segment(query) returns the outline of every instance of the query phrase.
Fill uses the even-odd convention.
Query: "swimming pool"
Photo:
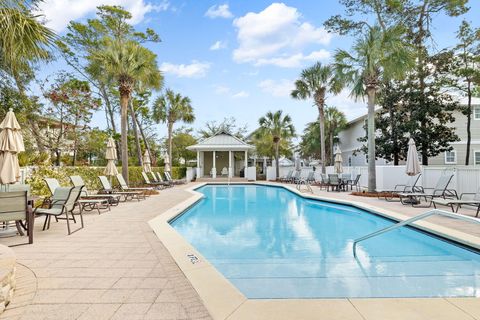
[[[206,197],[169,223],[248,298],[329,298],[362,297],[480,297],[480,254],[411,228],[401,228],[360,243],[357,248],[358,259],[354,258],[352,252],[353,240],[369,233],[393,224],[394,222],[355,207],[306,199],[280,187],[253,185],[209,185],[196,189]]]

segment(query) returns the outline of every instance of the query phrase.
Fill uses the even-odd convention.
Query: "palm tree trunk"
[[[319,118],[320,138],[320,145],[321,153],[320,151],[321,163],[321,170],[323,174],[326,172],[325,165],[326,158],[325,149],[325,120],[323,103],[319,104],[317,104],[319,114]]]
[[[173,165],[172,153],[173,139],[172,134],[173,128],[173,124],[172,122],[168,122],[168,142],[169,146],[168,147],[168,152],[170,164],[170,169]]]
[[[367,88],[368,102],[368,128],[367,132],[368,140],[368,192],[375,192],[376,188],[376,176],[375,153],[375,88],[369,87],[371,88]]]
[[[122,174],[128,185],[128,138],[127,123],[129,96],[127,93],[121,93],[120,99],[121,115],[121,150],[122,170]]]
[[[135,120],[138,127],[143,140],[146,148],[148,151],[149,156],[150,154],[150,160],[153,164],[152,158],[153,154],[152,155],[151,150],[148,142],[145,135],[142,127],[137,117],[135,117]]]
[[[140,142],[137,125],[136,117],[135,113],[131,99],[130,99],[129,103],[129,107],[132,120],[132,126],[134,133],[136,148],[138,164],[140,166],[144,165],[143,164],[142,157],[142,153],[141,149]]]
[[[276,179],[279,179],[279,145],[280,141],[276,141],[278,142],[275,142],[275,154],[276,170]]]

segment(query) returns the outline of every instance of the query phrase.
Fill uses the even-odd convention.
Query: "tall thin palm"
[[[327,134],[329,150],[328,155],[329,153],[329,163],[333,163],[333,149],[335,137],[338,133],[340,131],[346,127],[347,121],[344,113],[335,107],[326,107],[325,110],[325,126]]]
[[[335,55],[335,62],[336,80],[343,84],[348,85],[352,88],[351,95],[358,98],[368,97],[368,127],[367,131],[368,141],[368,191],[373,193],[376,189],[375,146],[375,127],[374,123],[375,115],[375,111],[376,93],[380,90],[382,81],[387,81],[393,79],[401,79],[413,67],[414,61],[414,56],[410,46],[403,40],[404,30],[399,27],[393,27],[383,31],[379,26],[375,26],[368,29],[368,31],[362,38],[358,39],[353,47],[353,54],[343,50],[338,50]]]
[[[133,41],[115,41],[107,39],[104,44],[97,51],[93,52],[91,58],[93,63],[98,63],[105,75],[111,80],[117,82],[120,96],[121,120],[121,146],[122,174],[128,182],[128,152],[127,127],[128,105],[133,91],[136,86],[140,86],[145,88],[160,89],[163,84],[163,77],[158,68],[156,61],[156,55],[152,52]]]
[[[17,0],[0,0],[0,28],[1,32],[0,39],[0,68],[5,70],[13,76],[18,84],[19,74],[22,70],[29,68],[31,64],[50,57],[50,50],[54,45],[56,37],[55,33],[40,22],[41,15],[34,14],[34,3],[37,1]]]
[[[289,139],[295,137],[295,130],[291,118],[287,113],[284,117],[281,110],[279,110],[275,112],[267,112],[267,114],[259,119],[259,123],[260,127],[256,132],[257,137],[268,135],[272,137],[275,149],[276,173],[277,179],[279,176],[279,146],[281,141]]]
[[[291,92],[291,96],[296,99],[306,100],[313,97],[314,102],[318,109],[319,117],[318,117],[320,132],[320,155],[322,167],[322,173],[325,173],[325,161],[326,157],[325,144],[325,120],[324,109],[327,92],[334,92],[338,91],[335,85],[333,68],[329,65],[322,65],[319,61],[315,65],[302,71],[299,79],[295,83],[295,89]]]
[[[166,122],[168,131],[168,153],[170,161],[172,161],[172,140],[173,127],[176,122],[181,121],[188,123],[193,123],[195,119],[194,111],[189,98],[173,91],[169,89],[167,89],[164,95],[161,96],[155,101],[153,109],[153,118],[157,123],[162,122]]]

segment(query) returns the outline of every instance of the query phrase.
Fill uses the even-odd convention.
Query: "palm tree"
[[[333,147],[335,142],[335,138],[338,133],[346,127],[347,121],[344,113],[335,107],[326,107],[325,110],[325,124],[327,135],[328,144],[327,142],[329,152],[328,153],[329,157],[327,158],[329,159],[328,163],[333,163]]]
[[[155,101],[153,109],[153,118],[157,123],[162,122],[166,122],[168,131],[168,153],[170,161],[172,161],[172,140],[173,126],[176,122],[181,121],[188,123],[193,123],[195,119],[194,113],[190,98],[184,96],[169,89],[167,89],[164,95],[161,96]]]
[[[279,110],[274,113],[272,112],[267,112],[267,114],[259,119],[259,123],[260,127],[256,130],[255,135],[259,138],[263,136],[271,136],[274,144],[275,151],[276,171],[276,175],[278,179],[279,175],[279,148],[281,141],[285,140],[289,140],[295,136],[295,130],[292,121],[291,117],[288,115],[283,116],[282,112],[283,111]]]
[[[319,115],[318,119],[320,131],[320,158],[322,165],[322,173],[325,173],[325,153],[326,155],[325,146],[325,123],[324,108],[327,92],[337,92],[334,79],[334,71],[330,65],[322,65],[319,61],[315,65],[302,71],[299,79],[295,83],[295,89],[291,92],[291,96],[296,99],[306,100],[313,97],[315,105],[317,106]]]
[[[161,89],[163,82],[163,77],[158,68],[156,61],[156,55],[152,52],[133,41],[114,41],[107,38],[104,44],[98,51],[92,53],[92,63],[98,63],[109,80],[117,82],[120,97],[121,127],[121,148],[122,174],[128,183],[128,161],[127,120],[129,103],[133,91],[136,86],[140,86],[144,88]]]
[[[50,29],[43,25],[39,20],[41,16],[33,13],[34,6],[36,1],[20,0],[0,0],[0,30],[2,30],[0,37],[0,68],[10,74],[16,82],[18,88],[23,93],[24,89],[22,83],[20,73],[30,70],[31,64],[42,60],[46,60],[50,58],[50,54],[49,49],[53,48],[56,37],[55,33]]]
[[[369,27],[368,31],[362,38],[358,39],[353,47],[353,55],[344,50],[338,50],[335,55],[335,66],[336,78],[339,83],[351,86],[352,90],[350,94],[356,98],[364,97],[366,94],[368,98],[368,127],[367,131],[368,141],[367,145],[368,151],[368,191],[373,193],[376,189],[375,146],[375,109],[376,95],[380,88],[380,84],[391,79],[400,79],[404,77],[407,71],[413,67],[414,63],[414,56],[410,47],[403,39],[404,31],[401,27],[394,27],[383,30],[378,26]]]

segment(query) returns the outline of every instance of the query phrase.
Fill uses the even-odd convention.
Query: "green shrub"
[[[80,175],[83,179],[86,185],[89,190],[97,190],[102,187],[98,178],[99,175],[104,175],[104,167],[50,167],[40,166],[34,168],[30,176],[26,178],[26,183],[31,185],[32,194],[43,196],[49,196],[50,193],[46,184],[43,179],[46,178],[56,178],[62,186],[67,186],[71,185],[69,177],[73,175]],[[142,175],[143,168],[138,166],[134,167],[129,167],[129,184],[132,186],[142,186],[144,182]],[[180,167],[172,167],[172,179],[180,179],[186,177],[186,168]],[[151,169],[156,172],[160,172],[163,176],[164,168],[154,167]],[[118,184],[116,179],[112,179],[114,187]],[[117,167],[118,170],[121,174],[121,167]]]

